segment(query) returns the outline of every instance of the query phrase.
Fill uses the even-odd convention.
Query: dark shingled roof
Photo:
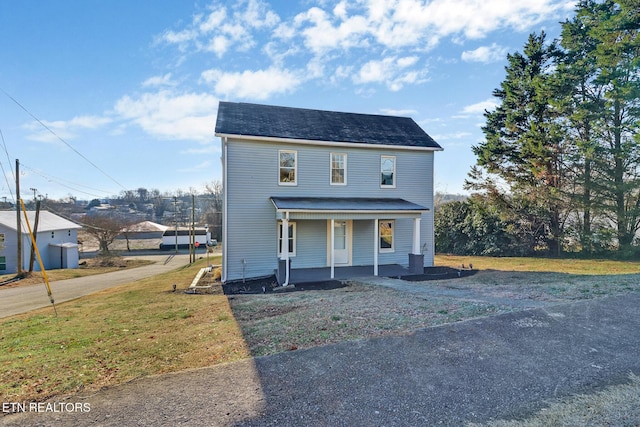
[[[441,149],[439,145],[410,118],[404,117],[350,113],[242,103],[220,102],[215,131],[216,135],[228,135],[251,136],[331,142],[339,142],[417,147]]]
[[[275,197],[274,195],[271,199],[276,208],[283,210],[326,211],[427,211],[429,209],[417,204],[398,198],[355,198],[351,197],[347,198],[323,197]]]

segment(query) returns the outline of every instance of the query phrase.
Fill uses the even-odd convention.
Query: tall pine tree
[[[542,214],[541,222],[548,228],[546,243],[548,251],[555,256],[561,254],[566,212],[566,204],[564,198],[564,175],[565,133],[560,121],[560,112],[552,101],[556,95],[552,81],[555,65],[556,50],[554,45],[547,45],[544,32],[530,35],[522,53],[509,54],[505,80],[493,94],[502,102],[494,111],[485,113],[486,124],[483,128],[486,140],[473,148],[479,166],[500,177],[508,186],[508,191],[512,197],[528,199]],[[477,189],[483,186],[477,181],[470,185]]]

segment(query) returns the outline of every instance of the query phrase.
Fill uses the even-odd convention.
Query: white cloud
[[[172,81],[171,76],[172,78],[172,73],[168,73],[162,76],[154,76],[148,79],[142,83],[142,87],[157,86],[176,86],[177,84],[176,82]]]
[[[247,60],[242,63],[228,63],[202,72],[200,81],[211,85],[218,95],[264,100],[272,96],[297,90],[303,81],[324,79],[334,85],[349,79],[358,85],[384,85],[389,91],[398,91],[407,86],[420,84],[428,80],[424,54],[446,38],[461,44],[471,39],[480,39],[496,31],[508,30],[525,31],[541,22],[551,20],[558,21],[572,14],[575,1],[569,0],[417,0],[361,0],[354,2],[343,0],[316,0],[305,10],[290,17],[278,16],[266,0],[240,0],[236,3],[213,0],[208,8],[180,30],[165,31],[160,38],[165,43],[178,46],[184,54],[209,53],[222,60],[232,52],[243,52]],[[495,43],[462,53],[463,61],[490,62],[504,58],[507,50]],[[359,88],[357,93],[369,93],[376,88]]]
[[[417,110],[407,109],[381,109],[381,112],[386,115],[399,116],[408,117],[406,116],[411,116],[417,114]]]
[[[432,136],[435,140],[440,141],[454,140],[467,139],[473,136],[473,134],[469,132],[458,132],[454,133],[444,134],[440,134],[432,135]]]
[[[60,142],[59,137],[66,141],[78,137],[78,133],[84,130],[93,130],[98,129],[112,122],[112,118],[101,116],[76,116],[70,120],[48,121],[44,120],[40,123],[34,121],[26,124],[22,127],[32,132],[28,137],[29,139],[42,142]]]
[[[215,118],[219,99],[209,94],[195,93],[189,93],[177,94],[168,90],[162,90],[154,93],[144,93],[135,97],[126,95],[117,101],[114,110],[121,118],[132,122],[141,127],[145,132],[158,137],[168,139],[191,140],[205,142],[212,140],[214,134]]]
[[[396,57],[390,57],[382,60],[372,60],[364,64],[360,69],[357,75],[354,76],[354,82],[359,84],[378,83],[384,83],[391,91],[399,91],[406,83],[416,83],[424,81],[425,69],[418,71],[412,70],[406,71],[405,69],[413,65],[417,62],[417,57],[405,57],[397,59]]]
[[[176,171],[180,173],[200,173],[204,170],[207,170],[211,168],[211,162],[207,160],[200,162],[199,164],[191,165],[187,168],[185,168],[177,169]]]
[[[464,107],[461,114],[468,115],[479,115],[484,114],[485,110],[491,111],[497,107],[498,103],[495,99],[491,98],[484,101]]]
[[[217,69],[211,69],[203,72],[201,75],[203,81],[213,86],[216,93],[225,97],[263,100],[268,98],[273,95],[292,92],[302,83],[302,79],[292,72],[287,70],[272,67],[268,69],[264,70],[237,72],[227,72]]]
[[[494,43],[490,46],[482,46],[474,50],[464,51],[461,56],[461,60],[468,62],[478,62],[487,63],[499,61],[505,59],[508,52],[508,49]]]
[[[158,40],[171,45],[176,45],[185,52],[191,45],[196,51],[206,51],[213,52],[220,58],[232,48],[245,51],[254,46],[256,42],[252,31],[267,30],[278,26],[280,22],[279,16],[272,11],[269,4],[259,0],[242,0],[230,7],[224,3],[214,2],[209,6],[207,13],[195,15],[189,25],[183,31],[166,31],[159,36]]]

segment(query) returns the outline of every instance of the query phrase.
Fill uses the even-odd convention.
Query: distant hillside
[[[469,196],[468,195],[454,194],[447,194],[436,192],[434,199],[434,203],[435,207],[449,202],[458,201],[462,201],[466,200]]]

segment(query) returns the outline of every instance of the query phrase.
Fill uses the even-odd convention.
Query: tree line
[[[469,199],[440,206],[436,211],[436,249],[441,252],[494,255],[528,255],[543,252],[556,257],[567,251],[591,255],[614,251],[624,254],[635,254],[638,248],[637,234],[640,227],[640,138],[638,132],[640,121],[640,10],[636,0],[579,0],[574,17],[561,23],[562,31],[557,39],[549,40],[544,32],[530,34],[522,51],[507,55],[506,77],[492,95],[498,100],[497,108],[485,112],[484,141],[472,148],[478,160],[466,179],[465,188],[475,193]]]

